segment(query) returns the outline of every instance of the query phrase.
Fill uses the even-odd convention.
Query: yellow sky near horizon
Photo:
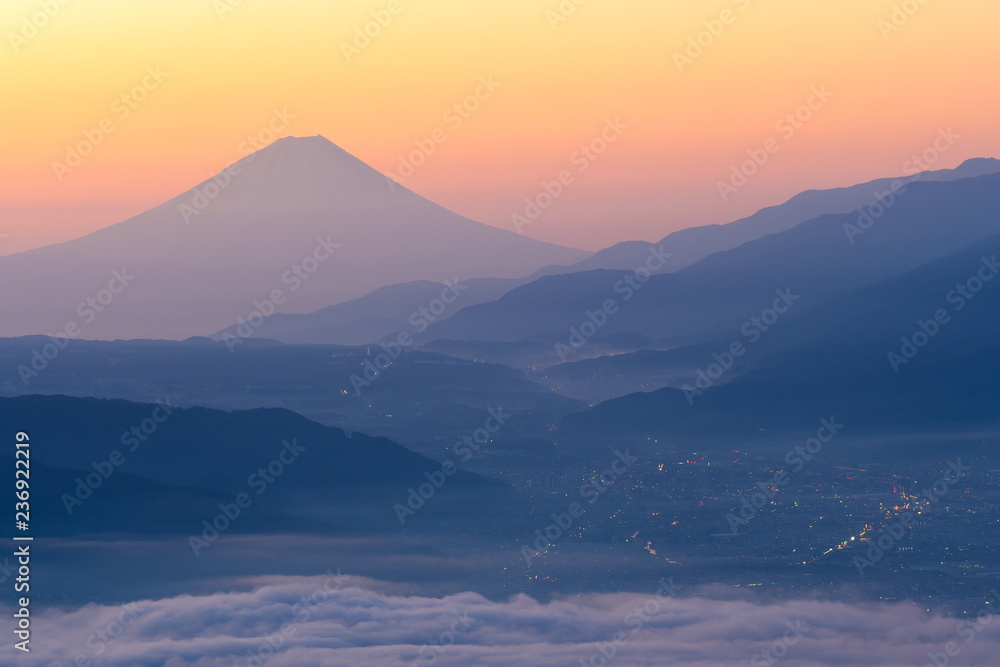
[[[191,187],[240,157],[240,144],[269,125],[277,108],[293,116],[279,134],[322,135],[384,173],[398,173],[403,160],[440,127],[447,137],[404,182],[410,188],[469,217],[505,228],[561,169],[573,169],[574,182],[524,233],[536,238],[591,250],[632,238],[655,240],[680,227],[733,220],[808,188],[835,187],[900,173],[903,162],[932,145],[938,129],[952,127],[961,138],[930,167],[953,167],[969,157],[1000,156],[999,97],[994,82],[1000,59],[1000,3],[987,1],[847,0],[834,4],[793,0],[691,0],[684,2],[574,0],[340,0],[332,3],[315,0],[8,0],[0,11],[0,60],[5,94],[0,172],[0,255],[74,237],[145,210]],[[717,185],[771,137],[781,147],[725,201]],[[598,138],[609,117],[628,127],[580,172],[579,148]],[[778,130],[777,121],[809,101],[812,89],[824,87],[832,94],[790,132]],[[87,135],[102,139],[76,167],[57,174],[52,163],[67,161],[67,147],[88,142]],[[474,93],[482,76],[500,84],[463,115],[448,111]],[[376,35],[345,57],[345,48],[366,25]],[[679,66],[677,55],[700,37],[703,45]],[[142,99],[121,101],[139,85]],[[147,68],[166,75],[151,79]]]

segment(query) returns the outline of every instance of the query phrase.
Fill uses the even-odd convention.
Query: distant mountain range
[[[588,450],[660,440],[676,444],[745,442],[792,434],[797,425],[835,411],[869,439],[889,435],[935,445],[935,438],[980,437],[1000,430],[992,400],[999,388],[995,341],[1000,333],[1000,277],[986,279],[1000,253],[1000,160],[968,160],[960,168],[828,192],[811,192],[732,225],[671,235],[660,245],[625,243],[565,268],[545,266],[507,277],[401,281],[305,315],[278,314],[251,324],[250,337],[233,327],[216,329],[216,340],[77,342],[26,381],[20,370],[50,339],[36,336],[0,340],[0,392],[11,396],[32,392],[152,399],[163,394],[219,409],[278,407],[295,410],[325,423],[391,437],[428,455],[445,455],[455,438],[479,427],[488,410],[504,408],[513,418],[483,456],[505,456],[539,447]],[[191,420],[177,447],[222,448],[197,475],[151,457],[149,467],[126,472],[170,486],[231,493],[236,479],[229,459],[236,451],[264,455],[262,435],[302,430],[345,462],[358,454],[344,434],[281,410],[251,412],[232,417],[210,411],[211,428],[199,423],[195,409],[177,424]],[[344,478],[316,477],[311,470],[296,485],[306,494],[270,508],[300,520],[345,527],[342,514],[318,515],[304,510],[303,497],[322,507],[339,483],[414,481],[412,470],[429,463],[389,440],[366,440],[365,453],[383,451],[381,464],[361,456]],[[39,424],[47,412],[80,416],[48,427],[47,439],[69,443],[77,422],[88,425],[87,410],[103,413],[83,432],[94,434],[120,418],[99,401],[85,409],[74,399],[29,397],[0,400],[0,424],[19,429],[8,415],[28,411]],[[338,151],[323,140],[294,140],[274,145],[242,173],[257,178],[255,170],[275,159],[282,177],[263,181],[298,184],[316,176],[296,171],[303,153]],[[69,470],[85,469],[94,450],[66,443],[41,463]],[[374,186],[371,172],[351,167],[360,180],[347,189],[339,179],[336,193],[317,195],[320,203]],[[397,359],[379,341],[405,330],[414,340]],[[229,288],[210,288],[196,296],[224,301]],[[646,276],[635,269],[674,253]],[[954,292],[978,279],[975,299]],[[96,320],[112,326],[114,302]],[[705,373],[713,364],[726,366],[706,384]],[[96,247],[101,233],[80,240],[81,247]],[[931,343],[904,347],[923,331]],[[206,257],[190,258],[215,271]],[[119,236],[106,229],[111,249]]]
[[[572,264],[592,253],[544,243],[459,216],[396,184],[322,137],[288,138],[276,141],[191,190],[147,212],[73,241],[0,258],[0,313],[0,336],[67,332],[71,338],[181,338],[216,331],[250,318],[255,311],[307,312],[360,297],[384,286],[419,280],[467,280],[480,277],[521,278],[547,265]]]
[[[241,492],[253,500],[243,520],[231,520],[236,532],[275,532],[283,530],[398,530],[402,527],[393,508],[394,502],[406,503],[409,489],[419,487],[442,470],[442,463],[416,454],[391,441],[323,426],[287,410],[275,409],[229,412],[200,408],[176,408],[163,401],[145,404],[114,400],[60,396],[27,396],[0,399],[0,430],[31,434],[31,465],[39,467],[32,500],[40,535],[86,532],[200,533],[202,519],[213,520],[221,503],[231,503]],[[454,470],[430,495],[439,496],[407,524],[433,527],[441,520],[482,520],[504,504],[506,485],[470,473]],[[486,505],[472,505],[464,500],[470,494]]]
[[[495,437],[490,449],[519,445],[521,437],[537,437],[566,414],[584,409],[586,404],[551,391],[529,379],[525,373],[499,364],[478,363],[422,350],[410,351],[376,374],[366,365],[383,352],[381,348],[280,344],[267,341],[251,341],[230,353],[225,344],[198,337],[185,341],[75,341],[26,385],[17,371],[18,366],[31,363],[32,352],[52,343],[44,336],[0,339],[0,397],[29,394],[61,394],[151,402],[166,397],[183,406],[196,405],[225,410],[243,410],[262,407],[290,409],[322,424],[388,437],[409,447],[444,456],[457,439],[481,427],[490,409],[501,409],[512,418]],[[355,388],[351,377],[365,380]]]
[[[896,178],[885,178],[846,188],[806,191],[779,205],[766,208],[749,217],[724,225],[711,225],[680,230],[655,243],[636,241],[622,242],[568,266],[547,266],[526,277],[505,280],[491,279],[469,280],[462,298],[434,320],[446,320],[462,309],[498,300],[512,290],[530,284],[524,291],[558,289],[556,281],[543,282],[545,277],[596,270],[629,271],[645,266],[652,252],[661,257],[669,255],[657,272],[673,273],[695,264],[713,254],[733,249],[766,236],[787,231],[811,219],[828,214],[845,214],[876,204],[880,195],[891,195],[893,189],[911,183],[948,182],[985,175],[1000,173],[1000,159],[978,158],[966,161],[957,168],[923,172]],[[358,344],[376,341],[401,331],[420,334],[425,330],[418,312],[436,298],[442,289],[439,283],[421,282],[383,288],[350,303],[325,308],[314,313],[297,315],[277,314],[268,318],[255,332],[259,336],[294,343]],[[431,337],[468,340],[524,340],[552,333],[535,331],[508,335],[504,326],[496,327],[493,333],[462,329],[461,318],[475,318],[467,312],[452,324],[441,325],[432,330]],[[604,290],[605,278],[593,276],[594,284],[583,285],[581,291]],[[559,317],[560,303],[546,304],[546,315]],[[571,308],[571,319],[590,306],[580,302]],[[504,320],[514,327],[532,318],[511,318],[508,313]],[[236,335],[234,326],[213,336]],[[559,294],[552,301],[558,302],[573,296]],[[567,279],[586,283],[587,277]],[[483,306],[478,312],[487,312],[492,306]],[[575,324],[567,319],[564,329]]]
[[[576,271],[601,268],[625,269],[640,266],[647,256],[649,247],[662,245],[674,255],[668,270],[677,270],[693,264],[714,253],[732,249],[765,236],[788,230],[806,221],[824,214],[847,213],[874,204],[881,193],[890,193],[896,183],[923,182],[944,182],[992,174],[1000,173],[1000,160],[993,158],[975,158],[966,161],[956,168],[928,171],[880,179],[857,185],[833,189],[804,191],[782,204],[765,208],[750,216],[727,224],[702,226],[683,229],[672,233],[656,243],[626,242],[615,245],[573,265],[570,270]],[[568,272],[559,268],[557,272]]]
[[[495,300],[519,285],[530,282],[530,278],[515,279],[479,278],[453,283],[454,291],[446,284],[430,281],[418,281],[393,285],[379,289],[360,298],[327,307],[310,314],[295,314],[277,313],[268,317],[258,326],[250,329],[252,337],[275,340],[296,344],[323,344],[362,345],[375,342],[402,332],[421,333],[433,323],[445,319],[464,307]],[[212,339],[233,341],[231,347],[240,343],[235,339],[244,339],[244,331],[238,323],[212,335]],[[441,299],[443,291],[452,302],[447,303]]]
[[[665,438],[671,443],[704,447],[771,441],[807,430],[814,421],[833,415],[849,426],[847,439],[863,442],[852,454],[868,461],[931,455],[953,456],[972,451],[997,459],[996,438],[1000,433],[1000,416],[994,402],[1000,390],[1000,362],[996,342],[1000,336],[1000,233],[947,256],[792,313],[748,351],[735,367],[707,380],[698,375],[717,362],[736,335],[694,347],[653,353],[620,364],[619,374],[641,363],[658,363],[651,355],[685,370],[669,388],[625,395],[564,419],[558,432],[562,439],[608,439],[641,442],[649,438]],[[600,384],[600,374],[614,375],[615,369],[606,367],[595,377],[595,360],[572,374]]]
[[[868,224],[858,212],[821,215],[789,229],[712,255],[675,273],[654,275],[640,281],[630,272],[599,270],[545,277],[515,289],[496,301],[466,308],[426,330],[423,340],[443,339],[461,341],[540,341],[572,347],[564,361],[593,356],[586,345],[574,346],[571,340],[586,343],[573,329],[580,330],[592,317],[602,322],[585,339],[625,333],[638,334],[670,347],[693,344],[729,332],[738,337],[742,324],[771,306],[779,292],[795,295],[795,309],[816,305],[840,293],[876,283],[954,253],[997,232],[1000,213],[1000,173],[945,182],[912,182]],[[614,306],[614,314],[591,316],[610,300]]]
[[[787,230],[823,214],[844,213],[868,205],[900,179],[883,179],[848,188],[805,192],[784,203],[730,224],[692,228],[673,233],[658,243],[625,242],[594,254],[544,243],[458,216],[393,182],[321,137],[288,137],[249,156],[199,186],[145,213],[73,241],[0,258],[0,282],[9,288],[0,293],[0,336],[52,334],[91,339],[140,338],[182,339],[194,335],[233,336],[267,338],[296,343],[363,344],[403,331],[420,334],[433,323],[429,337],[481,340],[521,340],[555,333],[523,321],[515,332],[502,325],[488,333],[469,323],[504,307],[501,298],[516,289],[561,291],[548,277],[597,270],[628,271],[644,265],[652,252],[669,256],[657,271],[675,273],[709,256]],[[976,158],[952,170],[926,172],[901,179],[915,184],[942,183],[1000,172],[1000,160]],[[439,304],[441,290],[457,282],[461,286]],[[564,319],[557,308],[547,313],[549,320]],[[576,311],[576,300],[568,293],[566,307]],[[585,282],[604,278],[573,278]]]

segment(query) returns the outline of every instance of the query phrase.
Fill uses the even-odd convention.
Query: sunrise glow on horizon
[[[593,251],[629,239],[656,240],[679,228],[734,220],[807,189],[837,187],[903,173],[903,165],[948,129],[959,138],[928,168],[951,168],[972,157],[1000,157],[999,101],[992,77],[1000,61],[995,29],[1000,22],[1000,4],[983,0],[947,4],[914,0],[850,0],[821,6],[789,0],[696,0],[672,4],[647,0],[375,1],[171,0],[127,4],[110,0],[15,0],[0,10],[4,41],[0,54],[9,103],[3,105],[4,147],[0,176],[0,255],[67,240],[142,212],[198,184],[245,154],[246,138],[276,127],[275,136],[322,135],[383,173],[399,176],[408,188],[470,218],[514,231],[511,219],[564,170],[573,170],[573,182],[524,233],[538,239]],[[718,182],[771,142],[766,160],[736,191],[721,197]],[[94,146],[78,163],[66,150],[83,142]],[[591,157],[580,148],[596,141],[607,149]],[[622,130],[609,139],[609,122]]]

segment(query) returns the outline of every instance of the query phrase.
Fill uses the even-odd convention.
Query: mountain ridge
[[[273,304],[277,312],[307,312],[362,296],[379,287],[416,280],[466,279],[492,276],[519,278],[549,264],[572,263],[592,253],[549,244],[464,218],[402,187],[391,187],[386,177],[325,139],[285,137],[243,159],[207,181],[139,215],[74,240],[0,258],[0,283],[12,287],[0,295],[0,308],[9,316],[0,322],[0,337],[59,332],[83,302],[103,290],[112,271],[125,269],[137,278],[82,329],[86,338],[183,338],[225,328],[250,315],[255,301],[265,301],[278,289],[285,298]]]

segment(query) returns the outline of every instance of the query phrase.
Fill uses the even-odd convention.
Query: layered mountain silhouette
[[[393,435],[411,432],[423,443],[434,431],[475,429],[485,408],[502,404],[518,412],[517,429],[531,437],[582,405],[558,392],[592,402],[640,390],[659,390],[655,395],[633,394],[564,420],[564,432],[582,437],[610,429],[647,436],[699,419],[716,420],[751,405],[762,415],[774,401],[810,399],[809,409],[834,400],[859,377],[870,377],[871,401],[894,420],[907,418],[906,406],[897,403],[904,386],[885,374],[885,354],[950,287],[977,253],[988,258],[999,250],[1000,178],[997,160],[971,160],[954,170],[925,173],[909,181],[888,179],[841,190],[803,193],[786,204],[712,231],[687,230],[673,240],[700,233],[733,247],[639,280],[630,268],[603,268],[565,273],[551,266],[518,268],[520,277],[468,279],[456,290],[437,280],[398,281],[310,314],[275,314],[252,328],[255,340],[231,354],[222,343],[201,339],[163,345],[139,342],[81,344],[66,352],[26,388],[16,370],[47,338],[8,340],[0,348],[11,369],[3,384],[5,393],[32,391],[151,396],[142,377],[153,377],[155,386],[219,408],[277,405],[303,411],[323,421]],[[135,246],[151,271],[166,272],[188,285],[195,309],[229,302],[234,284],[217,285],[207,275],[254,275],[260,268],[232,259],[214,264],[204,248],[220,248],[224,226],[235,220],[257,235],[231,240],[244,250],[229,257],[261,257],[288,245],[269,229],[284,203],[292,202],[298,226],[316,232],[319,212],[335,204],[345,217],[367,218],[372,234],[341,226],[358,243],[379,241],[405,225],[404,209],[421,213],[412,227],[441,238],[452,231],[474,244],[489,235],[514,244],[528,241],[460,218],[389,182],[321,138],[282,140],[243,162],[239,172],[203,209],[180,210],[184,197],[137,218],[71,243],[5,258],[0,273],[35,258],[41,268],[53,257],[92,267]],[[917,387],[924,417],[948,418],[933,406],[956,406],[953,394],[936,394],[939,377],[966,378],[974,386],[993,386],[978,374],[991,367],[989,344],[997,332],[995,296],[984,296],[976,305],[986,309],[945,332],[954,342],[941,348],[966,355],[954,361],[929,352],[905,370],[928,383]],[[745,324],[782,298],[790,311],[732,368],[697,409],[690,410],[681,387],[734,340],[746,343]],[[160,280],[140,294],[130,285],[98,314],[84,338],[145,312],[152,320],[127,325],[160,327],[156,307],[177,314],[157,298],[171,289]],[[294,343],[373,343],[399,330],[410,330],[426,349],[408,354],[377,371],[366,366],[382,347],[289,346],[267,342],[272,337]],[[630,242],[570,266],[623,266],[646,263],[651,248]],[[184,276],[156,258],[182,252],[174,235],[193,232],[206,241],[179,261]],[[531,375],[483,361],[497,345],[508,345]],[[344,239],[289,299],[306,292],[344,246]],[[163,483],[220,488],[201,478],[153,479]],[[246,203],[270,188],[274,206],[251,210]],[[982,405],[969,398],[969,422],[988,423]],[[678,406],[671,422],[658,412],[661,398]],[[448,290],[454,297],[442,313],[429,305]],[[406,245],[426,265],[426,252],[409,235]],[[819,391],[806,390],[817,376],[834,378]],[[605,317],[591,317],[610,299],[617,309]],[[15,286],[41,280],[32,268]],[[0,296],[17,301],[36,286]],[[590,321],[596,334],[580,337],[581,325]],[[138,286],[140,271],[125,264],[114,270],[133,272]],[[73,468],[79,462],[54,460],[49,465]],[[556,344],[561,342],[568,358],[557,360]],[[847,208],[806,218],[811,212]],[[553,247],[528,245],[543,254]],[[324,303],[336,300],[322,289]],[[4,326],[23,326],[15,317]]]
[[[479,363],[415,349],[380,369],[374,362],[383,351],[379,346],[355,348],[313,345],[288,345],[254,339],[230,353],[225,344],[203,338],[184,341],[75,341],[25,386],[16,368],[31,361],[33,351],[52,344],[44,335],[0,340],[0,395],[63,394],[150,402],[168,397],[176,403],[221,409],[286,408],[323,424],[384,436],[408,446],[416,442],[440,441],[443,446],[452,446],[457,438],[481,427],[490,409],[500,409],[513,416],[498,437],[543,431],[565,414],[581,410],[586,406],[529,380],[524,372],[497,364]]]
[[[569,344],[572,326],[579,328],[606,299],[614,299],[618,307],[592,338],[631,332],[659,341],[664,346],[688,345],[722,334],[739,335],[741,324],[770,306],[779,290],[789,290],[798,298],[796,307],[814,306],[840,293],[873,284],[947,256],[996,233],[1000,211],[1000,173],[945,182],[912,182],[869,220],[858,212],[824,215],[728,251],[718,252],[676,273],[655,275],[640,282],[629,272],[600,270],[546,277],[516,289],[496,301],[466,308],[445,321],[432,325],[423,336],[429,339],[500,341],[536,340]]]
[[[619,243],[569,267],[551,267],[547,273],[562,273],[596,269],[628,269],[642,265],[651,247],[663,245],[673,256],[665,271],[676,271],[693,264],[714,253],[732,249],[765,236],[785,231],[806,221],[824,214],[845,213],[874,204],[882,193],[890,193],[897,182],[944,182],[992,174],[1000,172],[1000,160],[993,158],[972,158],[953,169],[926,171],[900,177],[884,178],[853,186],[823,190],[810,190],[802,192],[783,204],[767,207],[745,218],[721,225],[707,225],[679,230],[652,244],[634,241]]]
[[[713,353],[726,350],[728,339],[659,354],[677,366],[686,366],[686,377],[671,387],[626,395],[563,419],[562,436],[585,439],[613,437],[637,441],[660,437],[698,446],[727,445],[788,433],[832,414],[851,427],[851,437],[880,447],[867,453],[868,460],[955,452],[959,442],[996,459],[995,438],[1000,429],[994,398],[1000,389],[1000,366],[995,349],[1000,329],[1000,235],[996,234],[952,254],[792,314],[757,344],[732,368],[710,382],[699,381],[692,369],[718,362]],[[628,364],[651,363],[648,352]]]
[[[765,208],[751,216],[725,225],[711,225],[680,230],[655,243],[636,241],[622,242],[568,266],[546,266],[527,277],[503,280],[493,279],[470,280],[461,299],[438,318],[444,320],[464,308],[496,300],[512,290],[545,277],[597,270],[630,271],[645,265],[652,252],[669,255],[658,273],[675,273],[715,253],[734,249],[746,243],[789,230],[807,221],[825,214],[844,214],[873,205],[902,184],[948,182],[1000,172],[1000,160],[989,158],[969,159],[957,168],[923,172],[898,178],[885,178],[854,186],[827,190],[810,190],[797,195],[784,204]],[[418,309],[427,306],[441,289],[437,283],[419,282],[392,286],[378,290],[350,303],[340,304],[307,314],[277,314],[268,318],[257,331],[257,335],[290,343],[359,344],[375,341],[400,331],[422,333],[424,329],[409,322],[411,316],[419,323]],[[448,326],[439,327],[437,335],[450,338]],[[235,336],[235,326],[215,335],[216,339],[226,332]],[[480,340],[492,340],[476,332],[468,336]]]
[[[434,322],[445,319],[464,307],[495,300],[517,286],[530,282],[530,278],[479,278],[455,283],[444,283],[429,281],[415,281],[381,288],[358,299],[330,306],[308,314],[277,313],[268,317],[254,331],[254,337],[277,340],[287,343],[361,345],[374,342],[401,332],[419,333]],[[221,341],[241,336],[242,331],[238,323],[215,334],[211,337]],[[442,291],[453,303],[446,303],[441,300]],[[454,284],[455,290],[451,290],[448,284]]]
[[[96,471],[52,467],[37,462],[31,465],[34,476],[32,512],[37,518],[37,537],[81,535],[184,535],[196,532],[202,521],[217,516],[220,505],[232,503],[234,496],[221,491],[194,486],[165,484],[143,477],[118,471],[102,481],[98,488],[92,490],[83,480]],[[230,527],[233,534],[302,532],[311,533],[338,534],[343,530],[321,522],[299,519],[284,513],[257,506],[247,507]],[[13,468],[15,464],[12,457],[0,457],[0,462]],[[77,504],[76,493],[85,499]]]
[[[74,241],[0,258],[0,312],[0,336],[63,332],[68,323],[79,325],[81,338],[181,338],[220,330],[269,307],[266,302],[275,299],[278,312],[308,312],[353,299],[385,286],[418,280],[441,281],[485,277],[510,278],[528,275],[546,265],[572,264],[591,253],[540,242],[461,217],[393,182],[322,137],[282,138],[191,190],[147,212]]]
[[[47,465],[45,483],[33,488],[32,500],[40,515],[35,520],[50,534],[67,531],[168,533],[178,531],[200,532],[200,520],[214,518],[220,502],[230,502],[241,492],[253,500],[244,521],[232,521],[237,532],[282,530],[282,520],[293,517],[285,530],[398,530],[401,525],[392,509],[395,502],[405,503],[409,489],[428,482],[427,473],[441,472],[442,464],[414,453],[389,440],[320,425],[290,411],[278,409],[226,412],[202,408],[177,408],[164,401],[148,404],[103,399],[32,395],[0,399],[0,428],[10,432],[27,431],[32,440],[32,465]],[[506,485],[474,474],[455,470],[436,490],[438,501],[413,518],[413,524],[433,525],[438,519],[481,519],[505,503]],[[137,526],[136,506],[149,503],[146,526]],[[471,506],[463,499],[471,495],[487,504]],[[66,521],[69,516],[83,517],[81,521]],[[175,512],[164,509],[173,503]]]

